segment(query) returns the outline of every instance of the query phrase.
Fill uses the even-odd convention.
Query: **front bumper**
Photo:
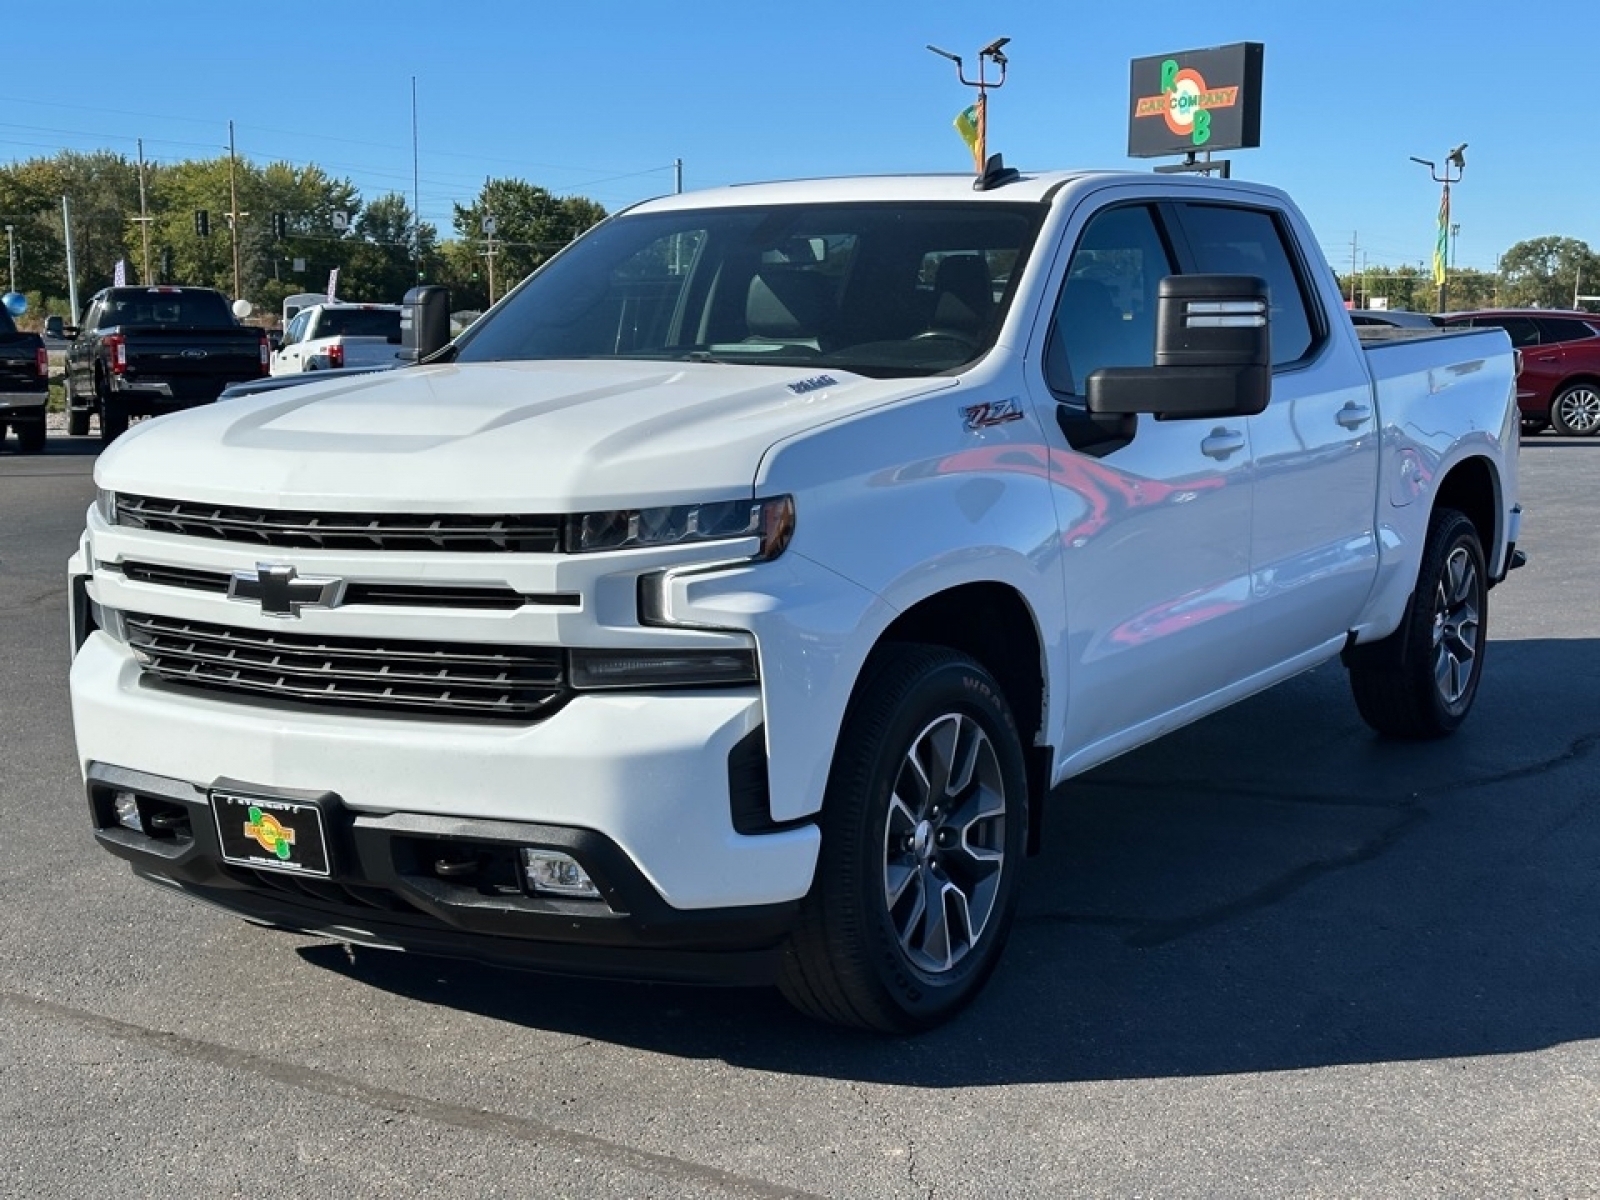
[[[762,705],[753,690],[585,693],[539,724],[496,728],[478,723],[296,709],[163,686],[144,677],[128,646],[100,631],[89,633],[71,664],[70,686],[78,755],[86,779],[95,764],[111,764],[208,788],[221,779],[243,780],[273,792],[334,793],[353,814],[530,823],[598,833],[619,847],[666,905],[683,910],[760,906],[797,900],[809,890],[821,835],[812,823],[753,835],[736,832],[732,809],[737,751],[759,741]]]
[[[130,862],[137,874],[261,924],[362,945],[579,974],[694,982],[770,983],[779,948],[797,913],[797,902],[717,910],[680,911],[666,904],[616,843],[594,831],[535,824],[394,814],[378,815],[349,811],[334,794],[295,796],[322,809],[333,873],[326,879],[251,868],[224,862],[207,789],[193,783],[91,762],[86,787],[96,837],[108,851]],[[562,850],[585,864],[604,900],[577,900],[524,894],[517,867],[520,846]],[[142,828],[118,824],[114,802],[135,797]],[[232,791],[251,787],[223,780]]]

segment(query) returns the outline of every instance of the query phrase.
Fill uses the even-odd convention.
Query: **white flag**
[[[331,304],[335,302],[339,268],[335,267],[330,272],[327,285],[327,302]]]
[[[119,287],[126,286],[127,282],[125,260],[119,259],[116,263],[114,269],[113,286]]]

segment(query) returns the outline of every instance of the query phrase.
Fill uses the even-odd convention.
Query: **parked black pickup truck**
[[[92,297],[81,326],[68,329],[66,380],[69,434],[87,434],[90,413],[99,413],[102,442],[108,443],[125,431],[130,417],[171,412],[214,401],[226,384],[267,374],[270,349],[265,331],[239,326],[223,293],[203,287],[110,287]]]
[[[0,306],[0,442],[3,442],[7,426],[16,430],[22,453],[38,453],[44,448],[46,434],[45,417],[48,395],[48,357],[42,338],[37,334],[18,331],[9,312]]]

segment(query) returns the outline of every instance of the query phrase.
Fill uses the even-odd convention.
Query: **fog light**
[[[569,855],[552,850],[523,848],[521,854],[528,888],[535,893],[584,898],[600,898],[599,890],[580,864]]]
[[[118,824],[133,831],[141,833],[146,832],[138,809],[138,800],[135,794],[125,791],[116,791],[113,795],[113,813]]]

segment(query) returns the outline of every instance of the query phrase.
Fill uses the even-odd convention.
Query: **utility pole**
[[[138,174],[140,209],[139,221],[142,238],[142,270],[141,281],[147,284],[152,281],[149,227],[151,219],[148,215],[146,201],[145,168],[142,146],[142,138],[137,140],[138,152]]]
[[[7,238],[9,269],[7,291],[13,294],[16,290],[16,260],[14,236],[14,226],[9,223],[4,226]]]
[[[482,219],[482,229],[486,238],[486,250],[483,255],[487,258],[488,296],[490,308],[495,303],[496,293],[495,258],[496,254],[495,237],[497,226],[496,218],[490,213],[486,213]]]
[[[411,81],[412,87],[413,180],[413,229],[414,282],[421,283],[424,271],[422,257],[419,170],[418,144],[417,94],[416,78],[413,74]]]
[[[229,120],[229,165],[230,205],[229,218],[234,280],[233,297],[235,301],[240,300],[242,288],[241,279],[238,224],[240,217],[248,214],[238,212],[237,204],[236,177],[236,159],[234,137],[234,122]]]
[[[1351,270],[1350,274],[1349,299],[1351,306],[1354,307],[1357,296],[1356,285],[1356,279],[1358,248],[1358,233],[1353,230],[1351,248]]]
[[[64,230],[64,239],[69,295],[72,320],[76,322],[79,316],[78,297],[69,198],[63,194],[62,203]]]
[[[675,185],[674,190],[675,194],[681,194],[683,190],[683,161],[681,157],[675,159],[674,165],[675,177]]]

